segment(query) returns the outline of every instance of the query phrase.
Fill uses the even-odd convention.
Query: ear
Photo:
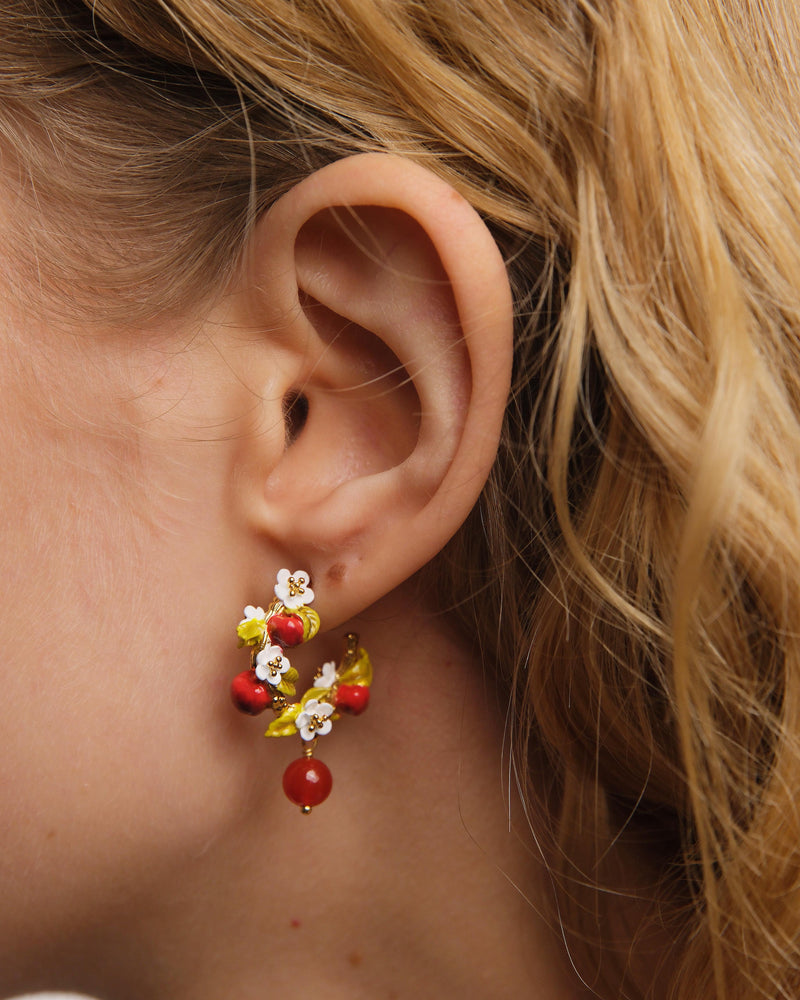
[[[268,435],[253,434],[241,484],[250,529],[292,566],[311,571],[320,612],[331,626],[351,617],[406,580],[431,559],[457,530],[478,498],[495,457],[510,383],[512,344],[512,301],[502,257],[482,220],[458,193],[426,169],[398,157],[370,154],[343,159],[321,169],[284,195],[259,222],[247,259],[250,319],[271,342],[267,420],[278,420],[277,401],[283,399],[287,428],[285,448],[276,456]]]

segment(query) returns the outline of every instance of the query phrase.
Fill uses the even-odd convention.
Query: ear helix
[[[276,716],[264,734],[268,737],[299,735],[303,743],[303,756],[290,764],[284,773],[283,787],[287,797],[305,813],[325,800],[331,792],[332,777],[328,766],[313,757],[318,739],[330,733],[334,722],[344,713],[358,715],[367,708],[372,677],[371,660],[353,632],[345,636],[344,654],[338,668],[334,661],[323,664],[317,672],[311,685],[298,701],[294,701],[298,676],[284,650],[314,638],[320,627],[319,616],[310,606],[314,598],[308,572],[280,569],[274,589],[274,598],[267,609],[248,605],[237,628],[240,646],[250,646],[252,666],[232,679],[231,698],[236,708],[247,714],[256,715],[271,707]]]

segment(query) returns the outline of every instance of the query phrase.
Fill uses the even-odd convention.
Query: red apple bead
[[[323,802],[329,796],[332,786],[332,776],[330,770],[323,762],[308,757],[304,757],[294,761],[287,767],[283,777],[283,789],[290,801],[308,811],[313,807]]]
[[[336,693],[335,708],[340,711],[348,714],[359,715],[368,707],[370,692],[369,686],[363,685],[339,685]]]
[[[257,715],[264,711],[272,702],[272,697],[266,686],[260,682],[256,676],[253,669],[244,671],[236,676],[231,683],[230,692],[233,703],[240,711],[252,715]]]
[[[304,625],[302,619],[297,615],[275,614],[269,620],[267,624],[267,632],[272,641],[284,647],[293,647],[302,643],[304,636]]]

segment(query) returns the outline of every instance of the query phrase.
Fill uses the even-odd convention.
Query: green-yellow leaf
[[[258,645],[261,641],[265,632],[265,621],[261,619],[244,619],[237,627],[237,634],[239,637],[241,645]]]
[[[299,714],[300,708],[299,704],[292,704],[287,707],[269,726],[264,735],[268,737],[276,737],[296,735],[297,731],[295,720]]]
[[[348,669],[343,672],[339,678],[339,683],[348,685],[357,684],[368,686],[372,683],[373,675],[373,670],[370,658],[366,651],[362,648],[359,648],[354,662]]]
[[[308,641],[316,635],[320,627],[320,620],[316,611],[307,606],[303,606],[292,612],[302,619],[304,628],[303,641]]]
[[[324,702],[330,702],[330,688],[321,688],[312,686],[301,696],[300,706],[304,707],[309,700],[314,699]]]

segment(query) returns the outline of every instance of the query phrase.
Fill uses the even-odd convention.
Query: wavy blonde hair
[[[656,988],[630,974],[626,955],[660,928],[671,940],[664,962],[670,998],[794,998],[800,991],[800,285],[799,13],[792,0],[253,0],[13,0],[0,11],[0,142],[18,193],[13,251],[18,267],[63,310],[66,290],[76,307],[139,320],[186,306],[232,271],[252,219],[286,188],[325,162],[358,150],[387,150],[421,162],[456,186],[486,218],[506,256],[517,305],[515,382],[497,462],[477,509],[431,570],[444,582],[448,608],[469,628],[514,695],[516,777],[525,792],[529,767],[546,762],[553,779],[547,802],[533,802],[556,887],[557,912],[576,963],[603,996],[650,996]],[[630,889],[647,916],[629,929],[613,919],[621,886],[613,858],[621,843],[651,876]]]

